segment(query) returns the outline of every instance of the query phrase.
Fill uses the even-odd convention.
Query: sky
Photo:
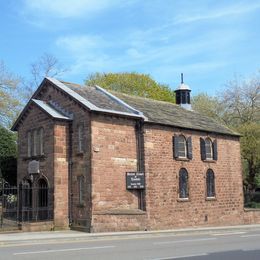
[[[82,84],[90,73],[101,72],[134,72],[150,74],[152,78],[161,83],[168,84],[173,90],[180,84],[180,74],[184,72],[184,82],[189,85],[194,94],[205,92],[211,95],[221,92],[227,82],[237,76],[250,77],[260,69],[260,0],[161,0],[11,0],[7,1],[1,0],[0,5],[0,60],[4,61],[9,70],[26,78],[30,75],[30,65],[45,53],[49,53],[56,57],[67,70],[60,78],[64,80]]]

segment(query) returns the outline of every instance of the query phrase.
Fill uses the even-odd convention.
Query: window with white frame
[[[213,147],[212,142],[210,138],[206,138],[205,141],[205,147],[206,159],[208,160],[212,160],[213,158]]]
[[[192,140],[191,136],[187,137],[187,139],[184,135],[180,134],[182,135],[174,135],[173,138],[173,154],[175,159],[187,159],[191,160],[192,158]]]

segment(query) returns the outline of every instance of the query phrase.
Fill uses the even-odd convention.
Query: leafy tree
[[[0,137],[1,135],[0,142],[0,178],[4,179],[11,184],[14,185],[16,184],[16,172],[17,164],[16,160],[17,156],[16,139],[16,135],[2,126],[0,126]]]
[[[3,61],[0,61],[0,125],[5,126],[10,126],[10,125],[14,119],[16,117],[19,110],[20,109],[21,101],[18,96],[19,89],[19,85],[21,81],[21,78],[11,73],[6,67]]]
[[[157,100],[167,101],[170,102],[175,103],[175,95],[173,91],[166,85],[157,83],[156,81],[152,79],[149,75],[145,74],[141,74],[132,72],[133,73],[97,73],[89,75],[85,82],[86,85],[99,85],[106,89],[124,93],[127,94],[133,95],[150,98]]]
[[[241,133],[241,150],[243,163],[244,185],[249,191],[253,191],[259,184],[260,174],[260,72],[249,80],[235,79],[227,83],[225,90],[216,97],[210,97],[205,94],[201,94],[193,98],[193,108],[203,114],[212,117],[238,132]]]

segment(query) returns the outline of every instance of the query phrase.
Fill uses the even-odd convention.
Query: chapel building
[[[236,225],[244,223],[243,214],[243,195],[239,135],[221,124],[192,110],[190,102],[190,88],[182,82],[176,91],[176,104],[148,99],[105,90],[98,86],[85,86],[61,81],[51,78],[45,78],[17,119],[11,130],[18,131],[18,185],[22,188],[18,199],[22,201],[19,211],[22,219],[27,219],[31,226],[38,224],[38,230],[50,229],[73,228],[90,232],[171,229],[179,227]]]

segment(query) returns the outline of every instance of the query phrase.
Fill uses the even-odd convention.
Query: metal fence
[[[15,187],[11,186],[6,182],[2,180],[0,184],[0,228],[13,227],[17,226],[23,222],[33,222],[42,221],[53,220],[53,190],[45,186],[32,187],[28,186],[19,185],[19,187]]]

